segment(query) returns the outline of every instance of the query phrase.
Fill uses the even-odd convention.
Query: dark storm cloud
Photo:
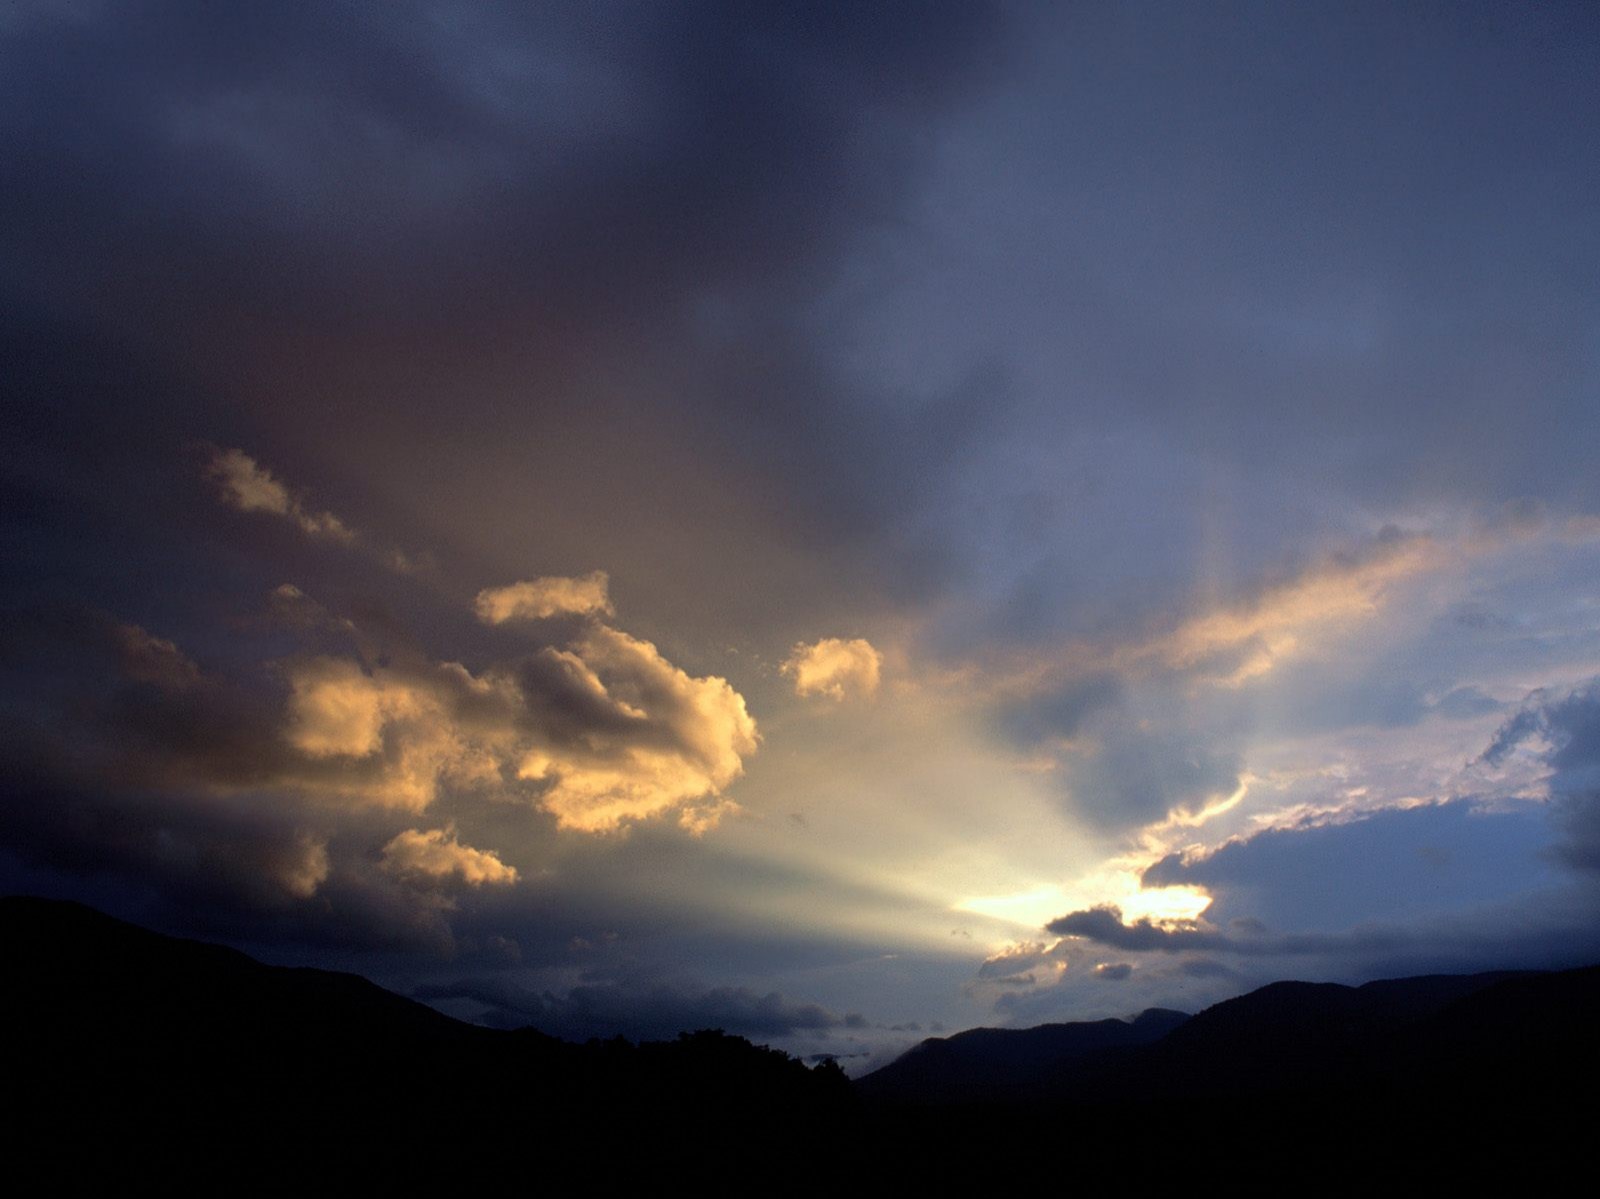
[[[254,690],[203,672],[175,644],[94,610],[68,607],[59,609],[22,608],[7,612],[0,648],[0,669],[7,685],[1,697],[12,751],[41,759],[47,756],[84,781],[97,777],[107,788],[181,785],[206,782],[244,787],[272,781],[285,765],[276,733],[278,698],[270,684]]]
[[[1061,916],[1045,926],[1050,932],[1129,952],[1151,952],[1171,954],[1194,951],[1256,957],[1360,957],[1392,956],[1431,948],[1432,933],[1397,925],[1370,923],[1329,933],[1274,933],[1245,921],[1227,928],[1201,921],[1159,925],[1145,917],[1126,924],[1120,909],[1113,905],[1102,905]]]
[[[1425,495],[1504,499],[1520,492],[1594,499],[1574,446],[1547,436],[1556,427],[1592,427],[1593,362],[1582,351],[1598,297],[1581,267],[1599,248],[1585,208],[1600,176],[1600,155],[1572,137],[1576,115],[1600,112],[1600,86],[1588,64],[1597,31],[1593,12],[1582,5],[1370,6],[1312,15],[1291,7],[1184,8],[1110,4],[1090,13],[1065,9],[1038,43],[1041,58],[1058,64],[1052,95],[995,153],[1036,152],[1050,192],[1072,196],[1079,223],[1060,240],[1081,256],[1078,293],[1058,298],[1081,318],[1068,352],[1080,357],[1092,396],[1110,392],[1246,471],[1283,461],[1289,471],[1371,495]],[[1538,408],[1551,423],[1534,422],[1512,393]],[[1066,107],[1081,119],[1063,124],[1052,115]]]
[[[1549,767],[1548,788],[1560,834],[1554,850],[1565,864],[1584,871],[1600,871],[1600,680],[1592,680],[1564,694],[1535,693],[1499,730],[1483,757],[1490,764],[1500,764],[1520,747],[1532,746]]]
[[[808,547],[856,543],[850,566],[865,578],[923,578],[922,550],[900,538],[869,547],[876,521],[905,510],[975,434],[998,393],[990,372],[899,410],[845,383],[807,314],[864,232],[898,222],[942,113],[992,78],[1007,37],[990,5],[705,5],[532,7],[281,5],[230,15],[201,4],[34,12],[5,29],[3,92],[4,287],[21,372],[13,396],[58,462],[47,491],[69,487],[95,455],[141,457],[144,491],[170,480],[175,444],[192,438],[245,447],[383,544],[412,544],[381,532],[406,510],[448,535],[443,568],[481,570],[485,558],[573,570],[605,565],[679,624],[763,621],[839,603],[815,575],[789,576],[789,605],[728,581],[729,554],[772,555],[771,522]],[[66,386],[45,387],[31,362],[68,358]],[[107,359],[106,379],[83,379],[84,355]],[[161,529],[128,540],[130,555],[148,554]],[[151,515],[182,520],[169,494]],[[542,520],[547,511],[585,512],[584,520]],[[486,539],[482,512],[500,514]]]
[[[839,1017],[814,1004],[795,1003],[774,992],[759,994],[743,987],[722,987],[693,992],[666,986],[642,988],[617,984],[579,985],[563,996],[529,990],[503,978],[487,977],[424,986],[412,992],[415,998],[433,1002],[468,1000],[488,1007],[482,1022],[509,1028],[532,1026],[550,1035],[576,1041],[622,1035],[634,1039],[667,1039],[687,1030],[715,1029],[756,1038],[861,1026],[861,1017]]]
[[[370,406],[381,396],[389,428],[415,438],[435,435],[453,470],[460,425],[440,425],[439,396],[477,413],[471,432],[503,428],[513,406],[526,423],[563,430],[568,454],[531,473],[552,497],[578,489],[603,506],[640,467],[617,456],[586,462],[585,446],[625,422],[643,443],[669,437],[695,458],[759,464],[766,485],[787,483],[786,509],[840,531],[903,494],[971,434],[994,389],[980,384],[904,420],[853,394],[796,328],[821,279],[862,229],[894,220],[924,149],[926,124],[993,70],[1000,23],[988,5],[608,6],[492,9],[284,4],[234,15],[197,5],[112,8],[85,16],[44,13],[13,23],[6,47],[6,244],[12,310],[81,323],[75,336],[109,335],[216,389],[204,436],[247,422],[263,454],[282,462],[311,419],[325,437],[372,437]],[[523,432],[512,444],[538,460],[549,452]]]
[[[1377,812],[1340,823],[1268,830],[1228,842],[1206,854],[1171,854],[1147,868],[1141,880],[1146,887],[1196,885],[1215,896],[1210,918],[1222,922],[1270,914],[1275,924],[1298,929],[1339,929],[1356,923],[1472,905],[1498,890],[1513,892],[1549,879],[1542,859],[1551,834],[1546,814],[1535,805],[1522,805],[1510,811],[1480,810],[1471,800]]]
[[[1573,119],[1600,112],[1600,81],[1589,67],[1600,28],[1583,6],[1368,6],[1312,15],[1294,7],[1109,5],[1048,7],[1037,14],[1014,84],[976,114],[958,114],[941,241],[962,245],[960,262],[927,263],[874,328],[953,368],[965,355],[994,354],[1024,383],[1004,450],[971,469],[972,486],[945,529],[963,592],[984,595],[947,635],[955,647],[1127,630],[1233,581],[1250,581],[1398,510],[1498,512],[1504,503],[1590,509],[1600,500],[1581,448],[1597,435],[1596,363],[1589,344],[1600,301],[1588,263],[1600,253],[1588,198],[1600,184],[1600,155]],[[1414,700],[1398,689],[1377,699],[1405,719]]]
[[[1030,746],[1072,736],[1098,711],[1114,703],[1121,693],[1121,682],[1111,674],[1097,674],[1087,678],[1071,680],[1051,692],[1008,701],[1000,706],[995,718],[1002,733],[1019,745]]]
[[[816,928],[871,909],[894,928],[894,886],[832,882],[763,832],[764,806],[793,811],[791,764],[819,763],[808,842],[826,842],[825,794],[843,780],[819,730],[770,749],[737,830],[750,854],[694,849],[676,826],[555,851],[554,780],[501,748],[537,749],[593,783],[644,756],[633,786],[718,798],[756,742],[733,698],[785,734],[775,659],[797,641],[866,636],[896,658],[895,684],[957,661],[988,695],[987,665],[1087,639],[1109,656],[1047,677],[1029,701],[959,714],[1042,762],[1068,738],[1085,751],[1053,774],[1092,842],[1233,792],[1255,753],[1315,729],[1419,728],[1488,714],[1523,630],[1578,572],[1511,598],[1489,585],[1456,610],[1504,654],[1473,673],[1397,655],[1374,673],[1334,641],[1300,693],[1268,622],[1183,644],[1215,612],[1249,617],[1326,555],[1396,519],[1527,539],[1595,503],[1596,152],[1595,16],[1564,6],[1298,8],[943,4],[312,4],[26,4],[0,19],[0,383],[8,436],[0,454],[0,613],[112,612],[69,637],[23,628],[2,648],[6,851],[26,869],[168,895],[173,914],[230,921],[235,934],[463,948],[513,933],[530,961],[558,964],[574,930],[621,929],[641,959],[677,951],[662,929],[704,925],[695,960],[741,971],[790,969],[801,951],[764,912]],[[1269,942],[1309,967],[1425,952],[1397,931],[1330,941],[1390,896],[1466,902],[1450,871],[1485,862],[1492,824],[1431,827],[1422,814],[1162,866],[1211,878],[1217,904],[1267,921],[1169,929],[1076,912],[1086,933],[1150,943],[1187,931],[1266,968]],[[469,613],[484,588],[602,571],[629,639],[608,641],[577,616],[540,630],[481,627]],[[1587,750],[1550,750],[1571,862],[1596,861]],[[384,870],[392,844],[436,864],[503,861],[518,883],[468,892],[459,873]],[[1506,729],[1519,754],[1592,741],[1572,713]],[[865,833],[851,874],[910,878],[912,850]],[[1307,932],[1312,885],[1336,895],[1340,868],[1375,888]],[[1006,809],[969,804],[959,827],[977,852]],[[1488,925],[1437,939],[1464,961],[1494,942]],[[888,829],[889,792],[863,799],[863,829]],[[1511,942],[1548,935],[1521,915],[1495,926]],[[1354,583],[1353,625],[1385,598]],[[531,804],[477,802],[520,784]],[[216,453],[256,464],[218,479]]]
[[[627,309],[687,276],[759,278],[804,263],[795,251],[839,236],[842,216],[893,200],[908,148],[872,118],[939,108],[996,24],[987,6],[847,6],[637,5],[484,7],[291,3],[228,13],[200,4],[115,6],[88,14],[48,9],[11,23],[6,41],[7,211],[14,266],[61,296],[96,268],[122,287],[160,275],[179,284],[157,302],[248,301],[259,309],[289,303],[300,316],[418,316],[419,306],[460,319],[489,302],[559,296],[562,308]],[[344,309],[359,294],[363,313]]]
[[[1171,928],[1154,924],[1149,918],[1141,918],[1129,924],[1123,922],[1121,910],[1113,905],[1104,905],[1069,913],[1046,924],[1047,931],[1066,937],[1079,938],[1110,947],[1131,951],[1235,950],[1236,940],[1219,930],[1197,924]]]
[[[1380,975],[1442,969],[1486,969],[1517,965],[1573,965],[1600,951],[1600,940],[1592,921],[1595,898],[1591,891],[1578,890],[1561,893],[1538,893],[1449,915],[1436,915],[1411,922],[1367,922],[1333,932],[1276,932],[1238,922],[1227,928],[1202,922],[1159,926],[1144,918],[1126,924],[1118,907],[1106,905],[1070,913],[1047,924],[1047,931],[1130,953],[1178,954],[1190,951],[1256,960],[1293,959],[1322,975]]]
[[[1178,968],[1182,973],[1191,977],[1202,978],[1233,977],[1235,972],[1224,964],[1209,958],[1191,958],[1180,961]]]
[[[165,896],[167,920],[207,910],[237,935],[283,936],[297,918],[351,944],[415,933],[437,949],[483,905],[384,875],[381,851],[398,834],[445,835],[348,802],[394,784],[421,729],[385,730],[373,754],[293,716],[293,695],[437,707],[440,738],[522,735],[613,773],[646,748],[681,792],[738,771],[720,736],[696,722],[715,699],[745,745],[734,693],[691,687],[646,645],[600,629],[587,657],[627,702],[601,703],[570,652],[519,645],[494,697],[441,667],[441,659],[508,661],[505,639],[458,619],[472,593],[533,574],[623,567],[618,588],[723,631],[728,603],[763,618],[782,607],[751,581],[775,540],[761,516],[728,533],[727,507],[856,537],[854,514],[896,506],[973,432],[993,389],[982,379],[913,416],[882,410],[843,384],[803,328],[841,258],[867,230],[894,224],[931,148],[935,121],[992,75],[1005,30],[989,5],[440,7],[286,4],[229,13],[201,4],[31,8],[0,28],[0,327],[11,438],[0,462],[8,628],[5,827],[17,869],[112,881]],[[87,606],[111,613],[43,646],[31,615]],[[543,846],[553,822],[526,807],[484,823]],[[441,569],[396,579],[388,546],[438,548]],[[839,580],[837,571],[782,588],[813,619]],[[484,850],[455,795],[445,794],[466,846]],[[523,920],[530,945],[549,931]]]
[[[1118,723],[1104,722],[1097,751],[1070,762],[1065,774],[1071,811],[1104,828],[1124,828],[1160,820],[1176,809],[1198,810],[1210,799],[1226,796],[1237,789],[1242,760],[1238,752],[1226,746],[1208,744],[1196,736],[1165,730],[1140,729],[1131,719]]]

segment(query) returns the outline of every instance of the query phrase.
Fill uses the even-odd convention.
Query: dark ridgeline
[[[1591,1173],[1589,1148],[1600,1107],[1592,1088],[1600,1067],[1600,969],[1394,979],[1359,987],[1281,981],[1188,1017],[1157,1009],[1124,1025],[1123,1043],[1094,1045],[1069,1030],[1102,1036],[1103,1023],[1049,1026],[1006,1033],[1003,1054],[983,1054],[982,1045],[1002,1030],[980,1030],[924,1044],[856,1084],[882,1134],[909,1154],[919,1145],[964,1136],[973,1143],[1012,1147],[1025,1163],[1012,1178],[1071,1178],[1111,1186],[1178,1185],[1214,1190],[1239,1184],[1319,1191],[1327,1186],[1570,1185],[1565,1172]],[[1135,1031],[1153,1019],[1169,1024],[1166,1034],[1142,1039]]]
[[[53,1189],[145,1183],[212,1190],[271,1183],[312,1189],[439,1186],[585,1193],[686,1185],[719,1192],[796,1193],[873,1184],[945,1193],[1025,1186],[1271,1186],[1282,1189],[1511,1181],[1524,1188],[1587,1161],[1596,1112],[1592,1081],[1600,1060],[1600,970],[1411,978],[1351,987],[1279,982],[1195,1015],[1150,1010],[1134,1020],[977,1030],[925,1043],[851,1088],[835,1066],[811,1070],[781,1053],[712,1031],[639,1046],[620,1041],[571,1045],[530,1030],[505,1033],[464,1024],[349,975],[264,966],[232,950],[159,936],[70,903],[0,899],[6,1151],[13,1175],[47,1177]]]
[[[53,1190],[173,1179],[220,1192],[268,1178],[317,1193],[340,1186],[446,1186],[468,1190],[516,1185],[568,1194],[638,1179],[664,1169],[680,1177],[713,1179],[776,1160],[787,1170],[806,1147],[838,1142],[853,1099],[847,1079],[832,1062],[813,1070],[784,1054],[712,1031],[636,1046],[622,1040],[573,1045],[531,1030],[499,1031],[468,1025],[349,974],[265,966],[236,951],[150,933],[76,904],[10,897],[0,900],[0,944],[6,1151],[11,1168],[43,1171]],[[578,1177],[556,1188],[553,1172],[567,1170]]]
[[[1129,1021],[1110,1019],[1092,1022],[1049,1024],[1027,1029],[977,1028],[945,1038],[928,1038],[886,1066],[858,1080],[857,1089],[867,1099],[878,1102],[923,1105],[1034,1100],[1055,1096],[1065,1071],[1074,1066],[1098,1061],[1108,1051],[1154,1043],[1191,1018],[1186,1013],[1151,1008]]]

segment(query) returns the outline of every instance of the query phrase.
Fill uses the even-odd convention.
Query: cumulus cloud
[[[269,513],[290,520],[309,536],[344,542],[354,541],[355,533],[332,512],[311,510],[268,470],[238,448],[216,450],[208,465],[207,474],[218,486],[224,502],[241,511]]]
[[[514,882],[519,872],[475,838],[415,818],[443,799],[466,830],[485,800],[502,812],[491,823],[505,830],[508,800],[549,813],[560,828],[595,833],[658,817],[699,836],[737,808],[725,792],[758,744],[757,728],[738,692],[724,679],[691,677],[646,642],[601,625],[573,644],[472,670],[458,663],[429,661],[414,649],[382,653],[361,630],[319,608],[295,586],[274,590],[271,602],[307,619],[274,624],[274,637],[288,631],[337,649],[217,673],[199,664],[174,642],[105,615],[52,610],[14,614],[0,637],[0,676],[50,679],[20,703],[8,701],[1,746],[0,867],[55,870],[98,880],[136,879],[182,911],[208,912],[214,920],[268,918],[316,923],[305,901],[315,899],[330,937],[447,946],[445,883],[476,891]],[[549,821],[524,819],[524,838],[549,834]]]
[[[610,615],[614,610],[608,595],[609,577],[605,571],[595,571],[579,577],[543,577],[479,591],[475,601],[475,612],[482,622],[493,625],[520,620],[539,620],[561,615]]]
[[[689,808],[680,818],[692,829],[706,818],[689,807],[693,801],[718,794],[743,773],[743,758],[757,749],[758,731],[741,695],[722,677],[694,678],[664,659],[654,645],[609,628],[597,627],[569,653],[546,651],[520,679],[529,710],[548,717],[556,729],[578,713],[590,715],[589,727],[565,729],[522,754],[516,777],[548,784],[540,802],[566,827],[589,831],[604,831],[675,808]]]
[[[310,768],[287,770],[284,781],[312,790],[337,793],[382,807],[421,811],[435,799],[442,782],[468,787],[497,779],[497,764],[484,745],[462,735],[455,721],[451,684],[471,688],[476,682],[463,669],[411,670],[366,669],[354,661],[332,657],[319,657],[297,662],[287,669],[291,690],[286,706],[284,738]]]
[[[1131,977],[1134,967],[1129,963],[1100,963],[1095,968],[1094,972],[1096,977],[1105,981],[1124,981]]]
[[[671,812],[689,832],[702,833],[733,808],[720,793],[743,772],[743,759],[758,747],[758,730],[737,690],[720,677],[694,678],[666,660],[653,644],[598,625],[566,650],[548,647],[519,662],[494,666],[476,676],[459,663],[368,668],[353,660],[325,657],[303,660],[287,668],[291,685],[285,737],[301,754],[328,767],[317,775],[319,784],[377,804],[421,811],[445,783],[467,789],[496,788],[531,797],[565,828],[596,833]]]
[[[363,757],[379,748],[385,721],[417,707],[411,690],[401,685],[386,685],[363,671],[357,662],[322,657],[298,665],[291,674],[292,691],[288,708],[288,738],[293,745],[308,756],[319,758],[339,756]]]
[[[401,876],[418,876],[437,880],[453,876],[470,886],[514,883],[519,875],[515,869],[504,864],[495,852],[476,849],[458,842],[454,829],[410,830],[400,833],[385,846],[382,853],[385,868]]]
[[[794,680],[796,693],[801,696],[820,695],[842,702],[848,695],[870,696],[876,693],[880,679],[882,656],[866,639],[845,640],[827,637],[812,645],[797,644],[782,667],[783,672]]]

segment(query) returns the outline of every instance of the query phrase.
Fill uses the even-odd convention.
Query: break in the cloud
[[[207,474],[217,483],[223,500],[236,509],[246,512],[263,512],[288,519],[309,536],[344,542],[354,541],[355,533],[333,512],[313,510],[268,470],[239,448],[216,450],[208,465]]]
[[[865,639],[825,638],[811,645],[797,644],[781,669],[793,680],[796,693],[803,697],[817,695],[840,701],[851,695],[867,697],[876,694],[880,682],[882,654]]]
[[[614,610],[608,594],[609,578],[605,571],[595,571],[580,577],[544,577],[480,591],[475,599],[475,611],[482,622],[493,625],[520,620],[539,620],[561,615],[611,615]]]
[[[476,849],[459,842],[453,829],[409,829],[400,833],[385,846],[382,852],[385,869],[401,875],[417,875],[435,879],[457,877],[468,886],[514,883],[519,875],[515,869],[504,864],[495,852]]]

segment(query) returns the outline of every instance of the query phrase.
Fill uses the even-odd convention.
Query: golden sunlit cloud
[[[517,777],[550,782],[541,803],[565,827],[591,832],[613,831],[624,822],[643,819],[720,792],[744,772],[742,758],[756,750],[760,736],[741,695],[722,677],[693,678],[664,659],[654,645],[601,625],[576,647],[576,655],[587,674],[585,685],[599,688],[593,695],[626,718],[615,734],[597,733],[559,749],[539,748],[524,756]],[[685,825],[702,833],[726,810],[714,804]],[[629,740],[629,724],[636,725],[639,737]]]
[[[291,685],[284,739],[315,767],[304,774],[303,784],[375,806],[420,811],[431,805],[442,785],[526,797],[555,816],[560,827],[587,832],[614,831],[626,823],[676,812],[687,831],[701,835],[736,807],[720,795],[743,771],[743,758],[756,750],[760,736],[742,698],[722,677],[694,678],[664,659],[654,645],[602,625],[568,650],[545,649],[516,666],[493,667],[477,677],[460,664],[378,668],[328,656],[301,660],[285,668]]]
[[[363,757],[379,749],[385,724],[401,716],[415,713],[421,707],[417,696],[404,684],[384,681],[365,672],[357,662],[331,658],[318,658],[297,665],[290,674],[292,689],[288,705],[288,740],[303,753],[316,759],[339,756]]]
[[[876,693],[880,681],[882,654],[865,639],[844,640],[836,638],[826,638],[812,645],[797,644],[782,667],[783,673],[794,679],[796,693],[803,697],[817,694],[840,702],[850,695],[871,696]]]
[[[581,577],[543,577],[480,591],[475,599],[475,613],[484,624],[498,625],[509,621],[546,619],[558,615],[609,615],[614,611],[608,595],[609,578],[605,571],[595,571]]]
[[[292,666],[285,738],[296,750],[324,766],[305,780],[310,789],[333,792],[372,806],[421,811],[435,800],[441,781],[469,789],[498,783],[499,767],[495,750],[503,738],[490,730],[464,730],[455,714],[466,694],[490,690],[493,685],[473,678],[463,669],[448,663],[431,679],[381,669],[368,673],[355,661],[318,657]]]
[[[476,849],[459,843],[452,828],[422,831],[417,829],[403,831],[389,842],[382,851],[384,867],[392,873],[438,879],[455,876],[468,886],[507,885],[517,881],[518,871],[502,862],[496,852]]]
[[[310,510],[274,475],[239,448],[216,451],[207,467],[207,473],[218,485],[224,502],[243,512],[263,512],[289,519],[310,536],[346,542],[354,540],[355,534],[340,518],[330,512]]]

